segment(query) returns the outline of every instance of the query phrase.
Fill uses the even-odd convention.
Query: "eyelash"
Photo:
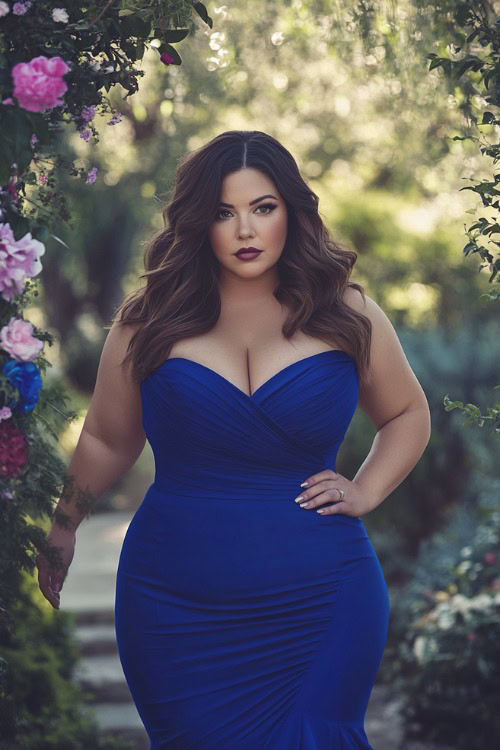
[[[263,204],[259,206],[258,206],[257,210],[261,208],[269,208],[270,210],[264,214],[260,214],[263,216],[266,216],[270,214],[277,206],[274,204]],[[220,209],[217,213],[216,215],[216,219],[221,220],[225,220],[224,217],[219,216],[221,213],[230,212],[228,209]]]

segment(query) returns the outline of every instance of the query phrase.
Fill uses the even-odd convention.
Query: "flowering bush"
[[[123,115],[113,111],[103,92],[119,83],[131,96],[138,88],[138,79],[145,74],[133,64],[142,59],[146,47],[155,41],[160,60],[165,66],[182,64],[173,44],[182,41],[193,28],[193,7],[207,25],[213,25],[203,4],[189,0],[91,0],[85,3],[67,0],[61,8],[46,0],[27,0],[11,3],[0,0],[0,497],[0,645],[13,662],[0,658],[0,701],[2,705],[2,748],[35,747],[60,748],[60,734],[75,748],[108,748],[94,733],[81,730],[78,707],[61,726],[61,705],[51,689],[40,692],[38,679],[31,679],[32,664],[18,659],[26,632],[18,624],[34,608],[28,601],[19,606],[22,576],[35,570],[33,551],[42,553],[52,565],[59,566],[58,550],[51,547],[42,527],[28,522],[30,518],[54,518],[53,501],[60,498],[64,489],[85,516],[94,503],[90,492],[77,488],[49,439],[56,441],[63,426],[79,415],[64,408],[68,398],[58,383],[47,386],[42,377],[50,363],[43,355],[44,343],[53,344],[54,338],[25,319],[23,312],[38,294],[36,287],[49,230],[56,221],[69,221],[65,195],[57,191],[57,170],[63,167],[90,186],[97,180],[97,167],[79,168],[62,158],[54,144],[61,125],[74,127],[85,141],[99,137],[93,122],[98,112],[112,114],[106,125],[118,126]],[[60,732],[47,731],[46,715],[54,718]],[[64,692],[64,676],[56,675],[61,696]],[[22,686],[23,705],[20,695],[12,695],[14,685]],[[65,514],[58,508],[57,521],[64,526]],[[39,735],[39,717],[43,717],[43,740]],[[35,711],[31,695],[38,697]],[[31,683],[32,693],[23,690]]]
[[[34,112],[41,112],[65,104],[61,96],[67,91],[68,87],[62,76],[69,71],[70,67],[59,57],[50,58],[39,56],[26,63],[17,63],[12,70],[12,77],[14,84],[13,94],[23,109]]]
[[[396,599],[392,607],[391,644],[386,655],[389,665],[386,677],[396,691],[404,695],[403,714],[406,726],[407,736],[450,744],[457,750],[481,750],[500,746],[500,683],[498,677],[500,673],[500,511],[498,507],[499,482],[492,482],[478,509],[463,507],[457,508],[447,527],[423,545],[414,578]]]
[[[195,27],[192,17],[193,8],[208,26],[213,26],[203,3],[189,0],[112,0],[107,2],[67,0],[61,8],[47,0],[14,4],[0,2],[0,130],[2,134],[0,153],[0,185],[6,185],[6,190],[0,190],[0,219],[9,224],[16,237],[31,231],[33,236],[42,241],[47,237],[47,227],[56,221],[69,219],[65,196],[56,190],[57,169],[65,167],[72,176],[84,178],[87,185],[95,181],[97,169],[94,165],[89,170],[76,166],[50,150],[60,124],[72,125],[87,142],[93,136],[98,142],[98,133],[93,123],[97,112],[113,114],[107,125],[117,125],[121,119],[121,112],[114,112],[103,92],[118,84],[127,90],[126,98],[138,90],[138,81],[145,73],[135,65],[141,61],[147,47],[154,46],[164,66],[181,65],[182,59],[173,45],[183,40]],[[25,201],[36,207],[30,214],[23,210]],[[43,222],[33,222],[43,208]],[[32,186],[33,196],[26,194],[26,186]]]

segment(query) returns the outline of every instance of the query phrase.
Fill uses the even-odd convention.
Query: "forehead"
[[[227,198],[231,196],[236,197],[240,196],[242,201],[249,200],[265,193],[272,193],[277,197],[279,196],[274,182],[266,175],[258,170],[249,168],[244,168],[225,177],[222,184],[221,195],[222,199]]]

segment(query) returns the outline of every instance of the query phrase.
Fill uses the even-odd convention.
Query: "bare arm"
[[[59,518],[61,510],[67,518],[68,527],[60,519],[60,525],[75,532],[91,508],[109,488],[113,486],[133,465],[143,450],[138,448],[135,453],[125,452],[111,447],[83,427],[78,442],[68,467],[68,474],[73,478],[73,482],[66,483],[55,511],[56,523]],[[83,492],[92,493],[87,499],[86,507]]]
[[[370,500],[371,509],[377,507],[408,475],[421,457],[430,438],[431,422],[429,406],[424,392],[408,362],[395,331],[387,316],[375,302],[366,295],[366,308],[359,293],[354,290],[348,302],[356,309],[369,317],[372,323],[371,370],[373,376],[371,384],[360,390],[359,406],[370,417],[377,430],[370,452],[357,472],[353,480]]]
[[[94,503],[131,468],[143,450],[146,439],[142,425],[142,412],[139,385],[133,382],[130,375],[130,364],[125,369],[120,364],[133,331],[129,326],[124,328],[114,325],[109,332],[103,348],[97,375],[95,388],[78,442],[68,467],[69,481],[66,483],[55,511],[56,521],[63,527],[60,511],[66,516],[69,524],[75,531]],[[91,493],[86,498],[83,492]]]

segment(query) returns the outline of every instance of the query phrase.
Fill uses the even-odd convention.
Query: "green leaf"
[[[10,173],[10,166],[13,162],[17,163],[19,175],[28,167],[32,160],[33,154],[30,144],[31,138],[33,131],[33,126],[30,117],[20,108],[13,108],[15,109],[8,108],[3,114],[1,121],[2,138],[0,142],[1,155],[5,161],[9,164],[9,175]]]
[[[160,56],[164,52],[166,52],[172,57],[174,61],[172,64],[178,65],[182,65],[182,60],[175,48],[170,45],[166,43],[162,43],[158,49]]]
[[[163,35],[166,41],[170,43],[174,43],[182,41],[189,33],[191,29],[171,29],[163,32]]]
[[[206,7],[200,2],[193,2],[193,6],[196,11],[200,16],[205,23],[211,28],[213,27],[213,23],[212,19],[208,15]]]
[[[55,235],[54,234],[50,234],[50,236],[54,238],[55,240],[59,242],[63,245],[69,250],[71,250],[71,248],[61,239]]]
[[[496,120],[495,115],[491,112],[486,110],[483,114],[483,117],[482,124],[489,123]]]

